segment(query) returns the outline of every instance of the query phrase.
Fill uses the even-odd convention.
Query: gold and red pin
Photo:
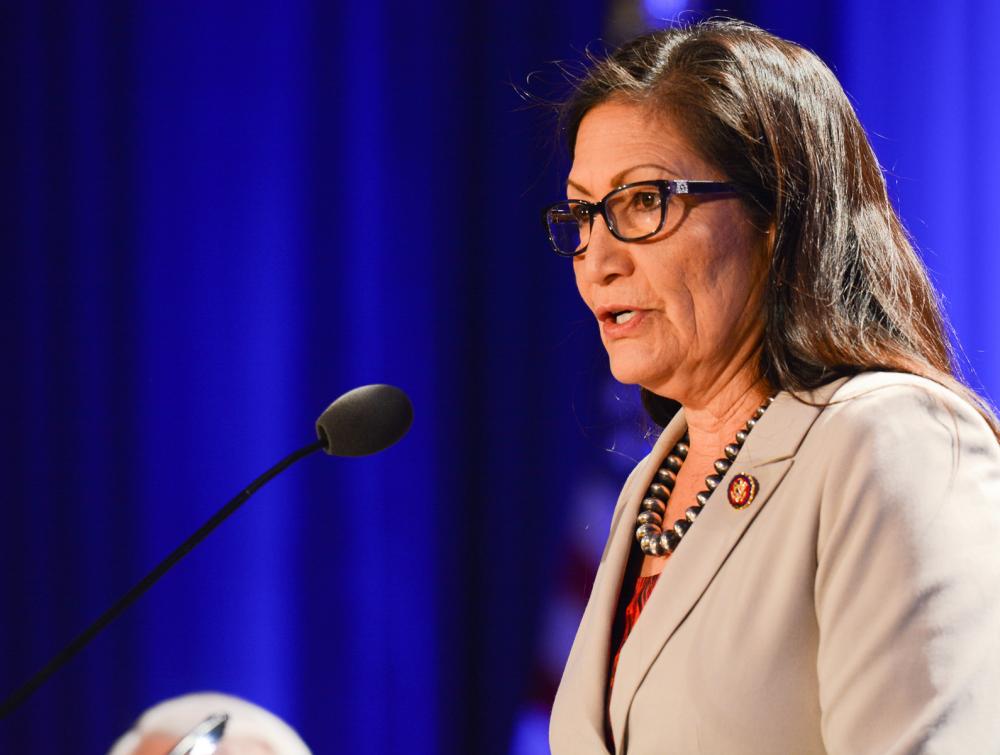
[[[743,509],[751,504],[755,497],[759,488],[758,481],[753,476],[745,474],[738,474],[731,481],[728,488],[728,500],[731,506],[736,509]]]

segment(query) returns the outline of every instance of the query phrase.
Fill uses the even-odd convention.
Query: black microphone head
[[[359,387],[344,394],[334,401],[316,421],[317,437],[326,443],[324,450],[331,455],[355,457],[374,454],[392,445],[404,436],[412,423],[413,413],[411,402],[402,390],[390,385],[376,384]]]

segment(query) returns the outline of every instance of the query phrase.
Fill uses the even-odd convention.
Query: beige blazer
[[[824,387],[812,395],[827,408],[810,406],[782,392],[750,435],[735,463],[669,561],[621,652],[609,712],[617,753],[646,754],[1000,753],[1000,448],[985,422],[965,401],[938,385],[910,375],[870,373]],[[611,533],[553,705],[549,742],[555,755],[606,753],[604,728],[611,627],[641,498],[653,474],[686,425],[681,412],[625,483],[612,520]],[[742,472],[758,479],[759,493],[747,509],[735,510],[727,501],[728,480]]]

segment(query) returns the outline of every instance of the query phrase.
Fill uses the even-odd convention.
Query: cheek
[[[714,279],[717,283],[717,295],[725,301],[728,309],[739,313],[748,314],[759,306],[759,296],[763,283],[766,264],[762,238],[752,227],[742,229],[743,233],[735,232],[728,235],[724,241],[727,253],[716,260]]]
[[[681,331],[691,331],[694,326],[696,312],[700,307],[701,292],[704,287],[702,281],[704,271],[692,269],[689,264],[677,264],[657,271],[656,279],[651,281],[662,304],[668,320]]]
[[[721,224],[722,231],[703,227],[692,230],[683,247],[683,255],[673,255],[679,264],[662,275],[660,287],[668,310],[680,325],[692,328],[696,334],[716,340],[720,334],[732,330],[746,313],[754,307],[753,293],[758,287],[759,277],[760,251],[756,238],[748,235],[746,226]]]
[[[715,271],[716,278],[725,281],[727,285],[748,289],[753,287],[757,279],[760,268],[763,262],[764,236],[752,223],[744,211],[733,211],[723,213],[712,233],[706,237],[705,245],[709,253],[707,257]]]

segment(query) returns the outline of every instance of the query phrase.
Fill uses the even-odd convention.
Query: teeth
[[[625,311],[615,315],[614,319],[616,324],[624,324],[630,320],[637,314],[633,311]]]

